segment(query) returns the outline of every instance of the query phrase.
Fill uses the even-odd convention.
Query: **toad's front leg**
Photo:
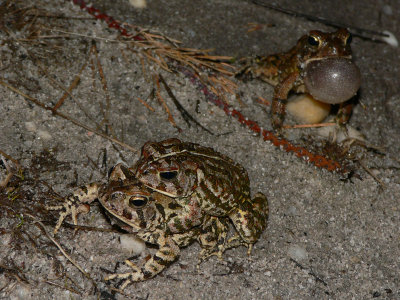
[[[71,215],[74,225],[77,225],[77,215],[80,213],[87,213],[90,209],[87,204],[89,204],[98,198],[99,188],[101,185],[100,183],[94,182],[79,188],[72,194],[67,197],[63,205],[53,206],[47,206],[46,209],[49,210],[61,210],[57,223],[54,230],[54,234],[56,234],[61,226],[65,218],[69,215]]]
[[[345,125],[348,121],[351,115],[353,108],[354,105],[351,99],[348,101],[340,104],[340,105],[336,118],[336,122],[340,125]]]
[[[279,131],[283,125],[283,123],[285,116],[285,110],[287,102],[289,92],[293,87],[296,81],[300,76],[298,72],[293,72],[282,81],[277,84],[274,89],[274,95],[272,103],[271,114],[271,120],[273,129]]]
[[[170,236],[165,236],[160,232],[155,235],[159,235],[157,239],[157,243],[159,247],[158,251],[141,267],[139,267],[135,264],[129,260],[124,261],[133,270],[130,272],[117,274],[113,274],[106,277],[105,276],[105,280],[120,279],[126,279],[120,288],[122,290],[130,283],[147,280],[155,276],[164,270],[168,266],[170,265],[176,260],[180,253],[179,247],[173,240]],[[141,238],[140,234],[137,235]]]

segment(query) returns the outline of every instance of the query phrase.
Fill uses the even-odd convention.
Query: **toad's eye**
[[[139,208],[143,208],[148,202],[148,198],[144,196],[132,196],[129,200],[129,206],[132,208],[138,209]]]
[[[350,34],[349,34],[345,41],[345,45],[347,45],[351,43],[352,39],[352,35]]]
[[[319,46],[320,42],[319,38],[315,36],[309,36],[308,39],[308,44],[312,46]]]
[[[159,173],[160,178],[166,180],[172,180],[177,177],[178,171],[164,171]]]

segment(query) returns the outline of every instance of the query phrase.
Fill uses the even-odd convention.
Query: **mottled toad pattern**
[[[225,218],[219,218],[206,215],[196,215],[195,219],[200,223],[197,225],[187,222],[184,227],[170,223],[175,216],[181,214],[182,207],[172,198],[164,195],[146,187],[135,178],[130,170],[119,163],[114,167],[106,184],[96,183],[91,183],[80,188],[67,198],[64,204],[60,206],[48,207],[48,209],[62,210],[54,231],[56,234],[67,215],[71,215],[74,223],[77,224],[77,217],[80,212],[88,212],[87,205],[97,199],[105,209],[110,216],[112,221],[128,232],[132,233],[144,241],[158,246],[157,252],[140,267],[128,259],[124,262],[133,270],[126,273],[109,275],[105,280],[118,279],[124,279],[121,289],[125,288],[129,283],[148,279],[155,276],[176,260],[180,253],[180,248],[185,247],[197,239],[202,249],[199,263],[210,255],[216,255],[220,257],[227,248],[226,239],[229,228],[229,220]],[[198,210],[196,214],[202,212]]]
[[[267,198],[261,193],[257,193],[252,200],[250,193],[250,184],[247,172],[242,166],[226,156],[210,148],[193,143],[183,142],[178,139],[169,139],[159,142],[148,142],[142,148],[141,157],[133,169],[138,180],[151,189],[175,199],[176,203],[183,207],[188,205],[197,206],[207,215],[218,217],[229,217],[237,231],[237,235],[229,240],[227,247],[235,246],[241,244],[248,246],[250,254],[252,245],[257,241],[266,226],[268,213],[268,205]],[[174,223],[179,224],[185,223],[187,219],[194,222],[194,217],[181,210],[182,213],[175,218]]]

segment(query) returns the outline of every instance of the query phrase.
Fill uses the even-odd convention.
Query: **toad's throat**
[[[304,83],[307,90],[314,98],[323,102],[331,104],[337,104],[345,102],[354,96],[358,90],[361,84],[361,74],[359,69],[352,60],[345,57],[330,57],[332,58],[317,59],[311,60],[307,62],[304,72]]]

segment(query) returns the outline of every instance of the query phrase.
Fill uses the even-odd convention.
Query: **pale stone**
[[[146,0],[129,0],[129,2],[133,7],[141,9],[144,8],[146,8],[147,5]]]
[[[308,252],[302,247],[298,245],[294,244],[289,247],[288,252],[289,257],[297,261],[302,261],[307,259],[308,257]]]
[[[121,246],[124,250],[128,252],[132,255],[138,255],[142,253],[146,248],[145,242],[133,235],[127,234],[126,235],[122,235],[120,238],[120,242]]]

